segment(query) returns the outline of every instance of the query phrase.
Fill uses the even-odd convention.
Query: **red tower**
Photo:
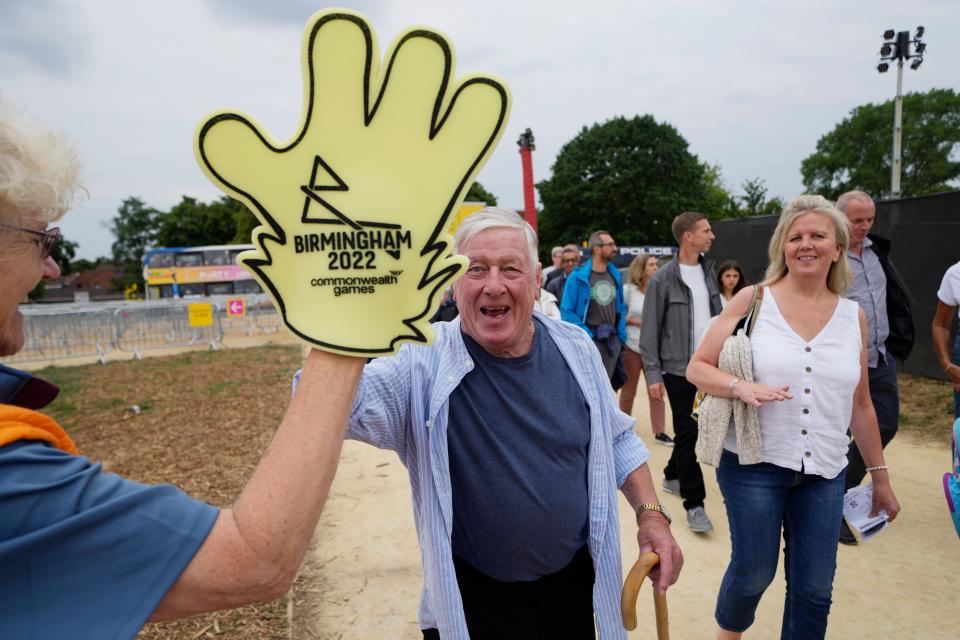
[[[520,148],[519,152],[521,156],[523,179],[524,206],[523,217],[537,232],[537,219],[534,195],[534,188],[532,162],[532,152],[535,148],[534,141],[534,137],[530,128],[527,128],[520,136],[517,142]]]

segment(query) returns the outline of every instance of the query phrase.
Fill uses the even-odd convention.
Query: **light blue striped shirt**
[[[873,369],[878,366],[880,354],[886,358],[885,343],[890,334],[886,303],[886,293],[887,281],[880,259],[872,248],[873,242],[868,236],[862,242],[862,257],[851,250],[848,251],[848,261],[854,278],[846,297],[858,303],[865,313],[867,325],[868,367]]]
[[[436,340],[432,346],[404,345],[396,355],[375,360],[365,367],[350,420],[348,437],[396,452],[408,470],[411,485],[416,529],[422,553],[424,581],[419,614],[420,628],[437,628],[443,640],[469,639],[452,557],[452,506],[447,437],[449,396],[474,364],[464,344],[458,318],[451,322],[433,324]],[[628,475],[646,461],[650,453],[632,430],[634,419],[620,411],[595,345],[582,329],[538,314],[568,365],[589,406],[591,435],[588,456],[589,546],[596,574],[593,596],[596,622],[601,639],[625,639],[619,608],[622,574],[616,492]]]

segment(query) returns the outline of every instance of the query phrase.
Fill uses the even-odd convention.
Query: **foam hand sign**
[[[447,231],[453,213],[502,134],[510,108],[510,94],[503,82],[483,74],[454,79],[455,59],[453,48],[444,35],[424,28],[410,28],[396,37],[381,64],[376,37],[363,15],[343,10],[317,12],[307,23],[302,51],[304,98],[302,125],[290,140],[280,144],[247,115],[228,111],[212,113],[197,129],[194,148],[202,168],[214,183],[250,208],[261,223],[253,232],[254,249],[237,257],[273,297],[289,329],[306,341],[325,350],[354,355],[374,355],[394,352],[403,341],[429,342],[433,335],[427,320],[437,307],[442,289],[466,267],[466,258],[452,255],[452,240]]]

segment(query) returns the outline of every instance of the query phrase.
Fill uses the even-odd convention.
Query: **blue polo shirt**
[[[132,639],[199,549],[217,519],[218,509],[192,499],[171,485],[147,486],[102,471],[101,466],[36,441],[19,441],[0,448],[0,639],[30,640],[70,638]]]

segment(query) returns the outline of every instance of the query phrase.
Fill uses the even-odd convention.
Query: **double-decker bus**
[[[261,287],[248,270],[236,264],[236,254],[251,249],[253,245],[235,244],[192,247],[158,248],[148,250],[144,257],[143,275],[148,299],[262,293]]]

